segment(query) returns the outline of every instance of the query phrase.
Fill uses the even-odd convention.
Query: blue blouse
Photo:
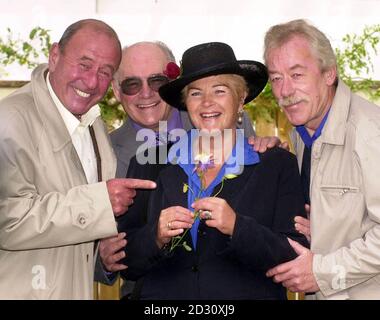
[[[245,165],[253,165],[260,162],[258,154],[248,142],[247,138],[244,137],[244,131],[241,129],[237,129],[236,142],[234,147],[230,156],[221,168],[217,176],[206,189],[202,189],[202,183],[200,178],[195,170],[196,163],[192,150],[193,141],[199,136],[199,129],[192,129],[185,136],[181,137],[180,141],[173,145],[169,152],[168,157],[169,162],[177,164],[181,167],[188,177],[188,208],[193,211],[192,205],[197,199],[211,196],[216,188],[222,181],[226,175],[238,175],[242,173]],[[198,216],[192,226],[190,231],[192,239],[193,249],[196,251],[198,226],[199,226],[200,221]]]

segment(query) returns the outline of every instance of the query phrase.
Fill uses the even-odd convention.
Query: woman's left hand
[[[234,211],[224,199],[216,197],[207,197],[195,201],[192,205],[195,211],[201,210],[200,217],[201,219],[205,219],[206,226],[217,228],[221,233],[228,235],[232,235],[234,229],[236,218],[236,214]]]

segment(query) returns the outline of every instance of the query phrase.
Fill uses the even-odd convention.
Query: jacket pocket
[[[325,184],[320,187],[319,201],[319,205],[317,210],[321,210],[321,214],[317,216],[319,217],[323,216],[324,222],[318,220],[325,230],[325,232],[329,232],[332,234],[336,234],[336,230],[340,230],[340,241],[346,242],[353,237],[357,237],[362,235],[362,231],[361,228],[363,219],[363,215],[365,212],[365,202],[360,188],[350,185],[339,185]],[[311,199],[311,203],[313,203],[313,199]]]
[[[322,192],[326,192],[338,195],[343,196],[346,194],[353,193],[357,193],[359,192],[359,188],[354,186],[338,185],[321,185],[321,190]]]

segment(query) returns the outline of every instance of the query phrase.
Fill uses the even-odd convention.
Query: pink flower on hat
[[[180,70],[179,66],[175,63],[173,62],[169,62],[166,67],[166,68],[163,72],[169,79],[173,80],[177,78],[180,74]]]

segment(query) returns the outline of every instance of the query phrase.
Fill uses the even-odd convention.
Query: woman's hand
[[[159,248],[161,248],[166,244],[170,242],[172,237],[179,235],[184,232],[184,229],[191,228],[194,221],[194,215],[191,211],[186,208],[179,206],[174,206],[165,209],[161,211],[158,223],[157,229],[157,233],[156,242]]]
[[[205,222],[207,226],[216,228],[222,233],[228,235],[232,235],[234,229],[236,218],[236,214],[234,211],[224,199],[216,197],[207,197],[195,201],[192,205],[195,211],[202,210],[200,214],[200,218],[206,220]]]

